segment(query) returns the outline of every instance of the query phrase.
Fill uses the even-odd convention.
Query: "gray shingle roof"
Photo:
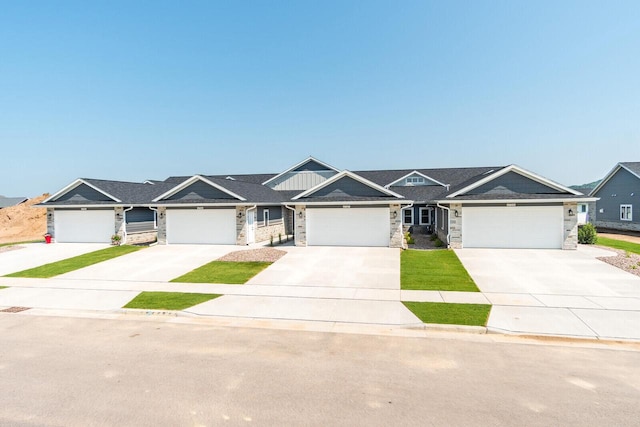
[[[620,164],[624,166],[636,174],[640,176],[640,162],[621,162]]]
[[[14,206],[22,203],[28,200],[28,198],[24,197],[8,197],[0,196],[0,209],[3,208]]]

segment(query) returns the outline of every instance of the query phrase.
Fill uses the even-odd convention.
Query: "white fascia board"
[[[275,176],[262,183],[263,186],[278,178],[311,161],[315,162],[330,169],[338,173],[341,172],[336,168],[311,156],[307,157],[307,158]]]
[[[117,207],[131,206],[129,205],[117,204],[113,203],[115,204],[97,205],[88,204],[68,205],[61,205],[51,204],[44,206],[33,205],[37,207],[52,208],[58,210],[71,209],[88,208],[95,209],[93,208],[109,209],[109,208],[113,209]]]
[[[296,200],[300,198],[305,197],[312,194],[321,189],[345,177],[349,177],[363,184],[379,191],[385,194],[398,198],[404,198],[401,195],[381,186],[358,175],[352,172],[345,170],[317,185],[299,194],[292,198],[292,200]]]
[[[83,179],[79,178],[42,202],[43,204],[48,202],[57,200],[58,198],[72,190],[82,184],[86,185],[98,192],[113,200],[114,202],[121,203],[122,201],[88,182]]]
[[[395,201],[332,201],[322,202],[324,201],[312,202],[296,203],[290,202],[286,205],[294,206],[298,205],[309,206],[343,206],[366,205],[377,205],[388,206],[391,204],[399,203],[402,204],[411,204],[414,202],[409,200]]]
[[[639,175],[621,163],[618,163],[605,177],[589,194],[590,195],[595,195],[601,188],[607,182],[617,173],[620,168],[623,168],[630,173],[640,179],[640,175]]]
[[[157,202],[176,193],[192,184],[198,180],[202,181],[215,188],[241,201],[245,201],[246,199],[236,194],[222,186],[211,181],[200,175],[195,175],[168,191],[163,194],[152,200],[153,202]]]
[[[234,208],[238,206],[253,206],[256,204],[250,203],[240,203],[236,204],[222,203],[191,203],[185,204],[175,203],[167,204],[161,203],[163,204],[151,204],[146,207],[152,207],[156,209],[161,207],[170,208],[186,208],[195,209],[198,207],[221,207]]]
[[[520,167],[512,164],[474,183],[447,196],[447,198],[452,198],[464,194],[489,182],[509,172],[513,171],[549,187],[575,195],[582,195],[579,192],[563,185],[550,180]]]
[[[416,170],[414,170],[414,171],[384,186],[386,188],[388,188],[401,181],[413,175],[418,175],[441,186],[446,187],[447,185],[436,180]]]
[[[450,204],[454,203],[466,205],[467,204],[502,204],[519,203],[523,204],[536,203],[559,203],[572,202],[585,203],[598,201],[600,198],[592,197],[586,197],[582,198],[572,198],[536,199],[496,199],[474,200],[466,200],[462,199],[450,200],[452,199],[437,200],[434,202],[442,204]]]

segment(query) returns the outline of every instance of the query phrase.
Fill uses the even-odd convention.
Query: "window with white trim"
[[[632,205],[628,204],[623,204],[625,205],[620,205],[620,220],[625,221],[631,221],[633,220],[632,213]]]
[[[430,225],[431,223],[431,209],[426,207],[421,207],[419,210],[420,217],[419,218],[419,224],[422,225]]]
[[[415,176],[411,177],[406,178],[406,181],[407,185],[423,184],[425,181],[423,177]]]
[[[407,208],[409,209],[404,209],[403,214],[403,224],[406,225],[413,225],[413,208]]]
[[[269,224],[269,217],[270,219],[269,213],[269,209],[264,209],[263,212],[263,218],[264,226],[268,226]]]

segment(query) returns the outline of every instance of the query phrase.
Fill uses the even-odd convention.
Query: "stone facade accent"
[[[125,243],[126,244],[134,245],[139,244],[146,244],[155,242],[157,238],[157,233],[154,229],[154,231],[150,231],[131,233],[127,233]]]
[[[390,242],[389,247],[394,248],[403,248],[404,244],[404,238],[402,222],[402,212],[400,204],[389,204],[390,212]]]
[[[284,221],[279,220],[275,220],[267,226],[260,226],[256,228],[255,236],[256,242],[270,241],[271,237],[273,237],[274,244],[278,242],[278,235],[281,234],[283,242],[286,238],[285,227]]]
[[[563,225],[564,237],[562,249],[565,250],[573,250],[577,249],[578,241],[578,227],[577,206],[577,202],[565,202],[563,205],[564,218]],[[569,210],[572,210],[573,215],[569,216]]]
[[[125,241],[126,231],[126,227],[124,211],[124,207],[114,207],[115,215],[115,228],[114,233],[121,237],[123,243]]]
[[[294,232],[296,246],[307,246],[306,231],[306,207],[301,205],[296,205],[295,208],[295,234]]]
[[[247,245],[247,221],[246,217],[247,213],[247,207],[243,206],[236,206],[236,245]]]
[[[46,212],[47,222],[47,230],[46,232],[52,236],[55,240],[54,212],[54,208],[47,208]]]
[[[166,207],[158,207],[157,214],[157,240],[158,244],[167,244],[166,233]]]
[[[590,202],[586,205],[588,206],[587,217],[587,221],[594,224],[594,226],[597,219],[597,211],[596,202]]]
[[[596,227],[601,228],[614,230],[629,231],[640,231],[640,223],[636,222],[628,221],[601,221],[597,220],[593,223]],[[633,211],[634,219],[637,213]]]
[[[453,249],[460,249],[463,247],[462,238],[462,229],[463,213],[462,204],[458,203],[450,203],[449,218],[449,247]]]

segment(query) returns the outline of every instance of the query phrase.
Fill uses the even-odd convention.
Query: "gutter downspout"
[[[293,222],[295,222],[295,208],[293,208],[289,206],[286,204],[284,204],[284,207],[292,211],[293,211]],[[296,238],[295,231],[295,226],[293,230],[294,246],[295,244],[295,236]]]
[[[123,244],[126,244],[127,238],[126,223],[127,225],[126,218],[126,212],[132,210],[134,206],[130,206],[128,209],[124,209],[123,212],[124,230],[124,232]]]
[[[450,243],[450,208],[443,206],[438,202],[437,201],[436,206],[447,211],[447,234],[446,238],[447,242],[447,247],[449,247]]]
[[[256,204],[251,207],[249,207],[246,209],[245,216],[245,221],[247,220],[249,211],[253,210],[257,208],[257,204]],[[253,243],[255,243],[255,219],[254,222],[254,228],[253,233],[254,233],[253,237],[254,241]],[[247,245],[249,245],[248,238],[247,240]]]

